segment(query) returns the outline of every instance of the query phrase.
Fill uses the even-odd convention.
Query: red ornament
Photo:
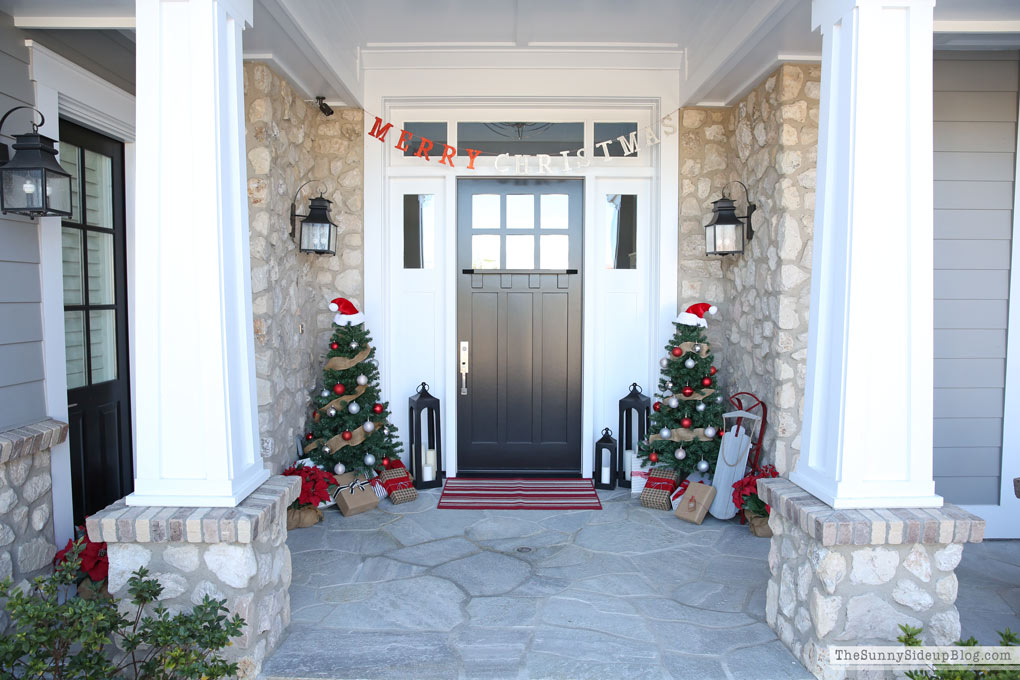
[[[715,366],[711,366],[710,369],[710,375],[715,375],[717,372],[717,370]]]
[[[680,422],[681,427],[685,429],[689,429],[692,425],[692,420],[687,417],[683,417]]]
[[[704,387],[710,387],[712,384],[712,378],[710,377],[704,377],[701,382]]]
[[[332,350],[336,350],[339,348],[339,344],[335,342],[334,342],[330,344],[330,349]]]
[[[686,397],[689,397],[693,395],[694,391],[693,387],[688,386],[684,386],[681,391],[682,395]]]
[[[653,404],[653,410],[657,412],[660,411],[661,407],[661,402],[657,401]]]
[[[649,461],[653,463],[654,463],[658,462],[659,458],[657,453],[653,451],[649,455]]]
[[[335,394],[340,395],[344,394],[346,390],[344,385],[340,383],[336,383],[334,386],[333,391]]]
[[[305,434],[305,439],[309,441],[313,440],[314,436],[311,432],[309,432]]]
[[[683,351],[680,347],[673,347],[671,351],[671,352],[674,357],[678,357],[682,356],[684,352]]]
[[[382,460],[382,465],[383,467],[388,469],[390,465],[390,460],[386,457],[385,456]]]
[[[341,436],[344,441],[348,441],[352,439],[352,435],[353,436],[351,431],[342,431]]]
[[[375,414],[380,414],[383,412],[383,408],[382,404],[378,403],[377,403],[373,405],[372,410]]]

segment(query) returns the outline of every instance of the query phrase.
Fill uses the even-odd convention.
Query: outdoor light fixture
[[[71,216],[71,187],[70,174],[63,169],[56,159],[55,141],[38,133],[38,127],[46,122],[42,113],[30,106],[18,106],[8,111],[0,120],[0,132],[7,118],[15,111],[28,108],[39,115],[40,122],[32,124],[32,133],[14,135],[14,157],[10,159],[7,144],[0,144],[0,212],[22,214],[30,217],[51,216]]]
[[[335,255],[336,249],[337,225],[330,220],[330,206],[332,202],[324,198],[324,192],[320,192],[320,196],[311,198],[307,215],[298,215],[296,201],[302,189],[314,180],[300,186],[292,202],[290,219],[291,227],[291,238],[294,238],[297,228],[297,218],[302,218],[299,248],[301,252]]]
[[[734,181],[729,184],[737,183],[744,188],[747,205],[747,212],[745,216],[736,216],[735,202],[727,196],[726,189],[729,185],[724,186],[721,198],[713,202],[713,212],[711,221],[705,225],[706,233],[706,255],[725,255],[743,253],[745,246],[745,241],[749,242],[753,237],[753,229],[751,223],[751,217],[757,206],[750,201],[747,187],[742,182]]]

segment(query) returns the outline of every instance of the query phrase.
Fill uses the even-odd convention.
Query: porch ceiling
[[[304,96],[322,95],[335,105],[361,105],[366,72],[375,69],[426,68],[637,68],[677,70],[684,104],[727,105],[738,99],[781,61],[820,60],[821,39],[810,22],[811,0],[634,0],[438,0],[425,4],[415,0],[254,0],[254,27],[244,33],[245,58],[270,62]],[[1020,46],[1020,4],[1013,0],[938,0],[935,10],[936,47],[944,49],[1015,49]],[[18,27],[49,29],[92,28],[130,31],[134,24],[134,0],[0,0],[0,10],[13,16]]]

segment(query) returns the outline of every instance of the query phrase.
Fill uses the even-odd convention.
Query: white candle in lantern
[[[424,465],[422,473],[422,482],[429,482],[434,481],[435,477],[434,467],[430,465]]]
[[[425,457],[424,465],[429,466],[434,468],[436,464],[436,449],[427,449]]]
[[[601,467],[601,484],[610,484],[610,468],[607,464]]]
[[[626,457],[625,468],[624,472],[626,481],[630,481],[632,477],[632,470],[635,457],[632,450],[625,451]]]

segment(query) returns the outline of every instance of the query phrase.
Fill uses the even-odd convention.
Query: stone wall
[[[766,620],[781,640],[816,677],[835,680],[857,676],[854,671],[829,664],[828,647],[838,645],[896,645],[900,623],[924,628],[923,643],[948,646],[960,638],[960,618],[955,606],[958,584],[954,571],[961,558],[965,543],[982,541],[985,521],[949,504],[940,509],[847,510],[836,511],[785,479],[759,481],[759,492],[772,507],[769,525],[773,531],[768,562],[772,574],[766,592]],[[892,672],[874,671],[865,676],[872,680],[894,677]]]
[[[785,64],[769,76],[732,109],[686,108],[681,112],[679,150],[680,203],[678,295],[680,310],[695,302],[706,301],[719,306],[719,314],[709,321],[708,333],[720,372],[720,381],[727,392],[750,391],[763,400],[770,411],[763,456],[785,475],[792,469],[798,449],[806,370],[806,357],[820,76],[820,66]],[[745,183],[757,208],[751,220],[755,232],[743,255],[706,257],[704,224],[711,218],[712,202],[720,197],[724,186],[735,180]],[[744,214],[745,197],[739,185],[730,184],[726,193],[737,201],[738,214]]]
[[[31,425],[0,432],[0,580],[9,579],[16,585],[22,585],[49,570],[55,553],[52,507],[52,479],[50,467],[50,449],[66,439],[69,426],[58,421],[46,420]],[[6,614],[0,611],[0,632],[7,626]]]
[[[164,588],[159,601],[173,613],[189,611],[206,596],[224,601],[231,614],[239,614],[246,622],[241,634],[222,652],[225,657],[239,663],[238,679],[254,680],[260,672],[263,659],[276,647],[290,622],[291,555],[287,545],[286,508],[300,493],[300,478],[279,476],[270,478],[236,508],[193,508],[126,506],[123,499],[87,519],[87,528],[90,540],[107,542],[110,567],[108,581],[109,593],[122,597],[126,595],[128,579],[137,568],[145,566]]]
[[[295,438],[303,431],[312,386],[320,379],[326,344],[331,331],[332,317],[326,305],[333,297],[344,296],[360,307],[363,291],[363,139],[362,110],[338,108],[333,116],[325,117],[314,104],[303,101],[283,79],[262,63],[247,62],[244,67],[249,212],[256,371],[262,455],[273,473],[295,458]],[[289,207],[300,186],[310,180],[297,202],[299,214],[307,211],[309,197],[323,191],[330,200],[333,220],[339,227],[337,256],[300,253],[296,238],[290,238]]]

